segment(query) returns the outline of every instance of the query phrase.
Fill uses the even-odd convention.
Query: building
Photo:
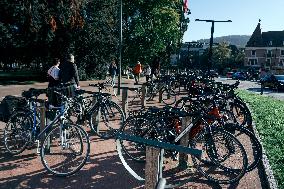
[[[261,32],[260,22],[259,22],[247,44],[245,48],[245,59],[244,66],[248,67],[257,68],[255,69],[264,68],[271,71],[271,73],[276,74],[284,74],[284,31],[275,31]]]
[[[196,66],[200,64],[200,56],[203,55],[203,54],[208,47],[209,49],[209,43],[203,43],[192,41],[194,42],[187,42],[183,43],[181,48],[180,50],[180,54],[175,54],[171,56],[171,63],[176,65],[180,57],[180,62],[183,64],[187,64],[187,66],[194,65]],[[213,45],[215,46],[216,44],[214,43]]]

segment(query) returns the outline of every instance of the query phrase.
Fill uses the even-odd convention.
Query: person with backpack
[[[142,71],[142,66],[140,62],[141,61],[137,61],[137,63],[133,69],[134,78],[135,80],[135,84],[139,84],[138,83],[140,79],[140,74]]]
[[[68,56],[67,61],[65,61],[59,65],[60,72],[59,77],[60,80],[63,84],[68,85],[72,85],[76,88],[78,89],[80,88],[79,81],[79,77],[77,67],[75,63],[74,55],[70,54],[69,53],[69,58]]]

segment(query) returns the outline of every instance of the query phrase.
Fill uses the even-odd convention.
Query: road
[[[252,81],[241,81],[240,80],[239,89],[244,89],[260,95],[260,84],[258,82]],[[269,96],[275,98],[275,99],[284,100],[284,92],[278,92],[267,89],[265,89],[263,93],[263,96]],[[216,81],[222,82],[223,83],[232,84],[236,82],[238,80],[234,80],[226,78],[216,78]]]

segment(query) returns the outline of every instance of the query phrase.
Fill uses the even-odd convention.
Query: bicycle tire
[[[230,133],[220,129],[216,129],[208,136],[208,132],[202,132],[197,135],[194,139],[189,142],[190,147],[198,149],[197,144],[198,143],[204,142],[205,151],[201,145],[203,152],[203,157],[204,159],[200,159],[192,155],[192,160],[195,166],[199,173],[200,173],[206,178],[210,181],[220,184],[231,184],[238,181],[243,177],[246,172],[248,162],[246,153],[244,148],[240,142]],[[234,168],[228,167],[232,164],[232,160],[228,158],[227,154],[223,154],[227,156],[225,160],[221,153],[216,155],[216,149],[215,151],[216,142],[221,142],[225,143],[222,150],[230,154],[232,150],[228,149],[230,148],[233,142],[239,149],[239,153],[233,158],[237,158],[241,159],[241,164],[239,159],[238,161],[239,165],[240,165],[238,169],[235,168],[237,164],[233,164]],[[226,177],[230,172],[235,177],[221,178],[216,178],[218,174],[222,177]],[[215,137],[218,139],[219,134],[221,139],[222,140],[216,141],[209,139]],[[214,167],[215,165],[215,169],[219,168],[219,171],[212,172]],[[225,161],[228,161],[229,165],[227,165],[226,165]],[[232,143],[228,146],[228,142]],[[202,163],[204,164],[204,168],[202,167]],[[222,172],[226,175],[221,175]],[[236,150],[236,147],[233,149]]]
[[[5,127],[4,132],[4,145],[7,151],[12,155],[17,155],[23,152],[26,148],[29,142],[29,141],[31,134],[31,129],[33,125],[32,117],[28,116],[30,115],[25,112],[21,111],[16,111],[18,112],[13,113],[11,117],[9,119]],[[15,143],[14,144],[10,143],[10,142],[14,141]]]
[[[124,123],[122,128],[121,129],[122,132],[130,135],[134,135],[139,137],[148,138],[147,135],[147,131],[149,127],[149,121],[142,116],[135,116],[131,117],[128,117],[126,121]],[[129,141],[124,140],[120,140],[123,152],[130,158],[135,161],[140,162],[145,162],[146,160],[146,146],[141,144]]]
[[[44,166],[48,172],[52,174],[60,177],[64,177],[69,176],[75,173],[81,169],[85,164],[89,156],[90,150],[90,143],[88,135],[84,129],[79,126],[72,123],[67,123],[62,126],[57,125],[50,130],[47,134],[43,140],[40,151],[41,161]],[[63,160],[63,163],[58,161]]]
[[[92,130],[92,131],[96,133],[100,138],[107,139],[113,138],[118,131],[119,131],[122,126],[125,119],[125,117],[124,113],[119,105],[112,101],[107,101],[104,105],[100,107],[96,107],[90,114],[89,123]],[[101,122],[100,118],[101,119],[103,120]]]
[[[253,170],[257,167],[260,162],[262,158],[263,153],[261,144],[254,134],[249,130],[246,127],[242,126],[232,123],[226,123],[223,127],[225,130],[231,133],[237,138],[244,139],[244,137],[247,137],[248,138],[246,144],[243,144],[247,154],[253,154],[248,156],[248,166],[246,170],[246,172],[249,172]]]
[[[162,92],[162,102],[167,105],[171,105],[175,103],[176,101],[176,94],[174,90],[170,89],[163,89]]]

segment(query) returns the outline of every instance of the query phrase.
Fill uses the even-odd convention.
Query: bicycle
[[[38,116],[37,111],[37,103],[39,102],[43,103],[42,100],[37,99],[38,94],[43,91],[38,91],[35,99],[31,98],[32,111],[22,111],[13,115],[15,115],[6,126],[4,132],[4,140],[6,149],[14,155],[24,151],[28,143],[32,143],[42,141],[40,146],[38,145],[40,151],[41,161],[48,172],[49,172],[57,176],[68,176],[74,174],[82,168],[88,159],[90,151],[90,143],[88,135],[81,127],[70,122],[66,117],[69,107],[69,99],[60,92],[54,91],[56,93],[61,97],[62,101],[61,105],[58,107],[51,106],[49,109],[56,110],[56,116],[50,123],[46,124],[44,129],[40,132],[40,126],[36,117]],[[10,149],[18,145],[18,144],[22,146],[14,151]],[[20,140],[15,143],[8,143],[16,139],[17,136]],[[13,118],[17,117],[17,119]],[[18,118],[20,118],[18,122]]]
[[[197,148],[203,151],[202,159],[192,156],[192,160],[195,166],[200,173],[209,180],[221,184],[226,184],[238,181],[246,172],[248,162],[246,152],[241,143],[230,133],[219,127],[219,122],[216,120],[212,122],[208,122],[207,119],[208,115],[202,111],[197,111],[190,113],[178,110],[166,110],[162,111],[157,109],[150,109],[150,114],[153,114],[151,122],[146,118],[140,117],[139,123],[144,122],[143,127],[139,127],[140,124],[131,125],[127,120],[121,130],[123,132],[145,138],[155,139],[160,141],[169,142],[178,145],[182,137],[189,134],[190,138],[188,144],[192,148]],[[127,156],[134,160],[142,162],[144,161],[145,147],[135,143],[130,143],[131,146],[126,146],[130,144],[121,140],[120,142],[124,152]],[[183,129],[170,126],[166,121],[171,117],[176,118],[183,117],[186,116],[192,116],[193,120]],[[232,160],[237,160],[237,164],[231,164]],[[177,154],[174,152],[168,152],[168,154]],[[133,121],[133,118],[128,119]],[[142,157],[137,156],[142,154]]]
[[[74,98],[74,102],[75,106],[80,106],[81,111],[77,112],[78,116],[78,120],[76,120],[77,123],[81,123],[87,120],[92,131],[96,133],[100,138],[106,139],[113,138],[122,125],[125,119],[125,115],[120,106],[111,100],[111,94],[107,93],[103,93],[102,91],[105,87],[105,83],[100,83],[96,84],[89,84],[89,86],[98,87],[100,92],[87,92],[92,94],[86,97],[82,96],[82,95]],[[82,90],[78,92],[84,95],[87,91]],[[90,100],[91,97],[94,100]]]

